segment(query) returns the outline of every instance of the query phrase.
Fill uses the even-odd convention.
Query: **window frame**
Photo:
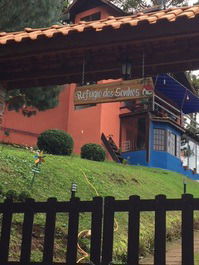
[[[153,131],[153,150],[156,151],[166,152],[180,159],[181,145],[181,136],[168,129],[164,128],[154,128]],[[162,138],[161,140],[159,135],[159,140],[157,134],[155,133],[159,130],[160,131],[164,131],[164,144],[160,142],[163,140]],[[162,135],[161,137],[163,137],[163,133]]]
[[[80,17],[80,21],[86,21],[87,22],[92,21],[96,21],[101,19],[101,12],[96,12],[94,13],[93,13],[89,15],[85,16],[81,18]]]
[[[153,150],[157,151],[161,151],[162,152],[166,151],[166,129],[162,128],[154,128],[153,131]],[[164,133],[162,134],[157,133],[155,132],[160,132],[160,131]],[[163,138],[163,143],[161,143],[161,142]],[[159,139],[158,137],[159,135]]]
[[[181,136],[180,135],[176,135],[176,157],[180,159],[181,155]]]
[[[178,156],[176,155],[177,153],[177,135],[170,130],[167,130],[167,152],[172,155],[174,156]]]

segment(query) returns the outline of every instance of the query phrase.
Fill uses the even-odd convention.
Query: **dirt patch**
[[[137,179],[133,177],[132,179],[131,177],[131,181],[134,183],[139,184],[139,181]]]
[[[40,225],[36,224],[33,227],[32,237],[31,256],[31,260],[34,261],[40,262],[42,259],[43,255],[44,233],[44,227]],[[12,232],[10,246],[9,260],[11,261],[15,261],[19,260],[21,250],[22,224],[20,223],[16,223],[12,225]],[[67,234],[62,231],[62,230],[58,229],[57,228],[55,232],[54,253],[54,261],[57,262],[65,262],[66,251],[67,245]]]
[[[109,175],[110,180],[114,182],[114,183],[123,184],[127,184],[127,182],[125,178],[125,176],[121,175],[123,174],[117,175],[113,173]]]

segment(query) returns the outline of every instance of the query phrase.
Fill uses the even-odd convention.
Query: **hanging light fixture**
[[[121,68],[123,79],[127,80],[131,79],[132,73],[132,63],[128,61],[124,61],[126,62],[123,62]]]

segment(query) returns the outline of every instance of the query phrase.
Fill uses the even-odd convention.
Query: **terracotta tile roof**
[[[51,38],[56,37],[56,35],[60,35],[66,36],[70,33],[75,32],[82,32],[90,30],[101,31],[107,28],[118,29],[124,25],[129,25],[133,27],[141,25],[143,23],[154,24],[160,22],[164,20],[169,22],[173,22],[181,18],[190,19],[196,18],[199,14],[199,5],[196,6],[172,8],[149,13],[139,13],[135,15],[119,17],[115,17],[111,16],[105,19],[97,21],[86,22],[82,21],[78,24],[74,24],[65,26],[59,25],[54,25],[49,28],[38,28],[40,29],[25,28],[24,31],[7,33],[5,32],[0,32],[0,45],[4,45],[12,42],[19,43],[24,41],[28,39],[35,40],[41,37]]]

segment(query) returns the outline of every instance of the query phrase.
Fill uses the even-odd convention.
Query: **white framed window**
[[[163,129],[156,128],[155,130],[154,128],[154,138],[153,149],[157,151],[165,151],[166,149],[166,131]]]
[[[176,137],[176,155],[179,159],[181,155],[181,138],[178,134]]]
[[[176,135],[169,130],[168,129],[167,138],[167,152],[175,156],[176,154]]]

